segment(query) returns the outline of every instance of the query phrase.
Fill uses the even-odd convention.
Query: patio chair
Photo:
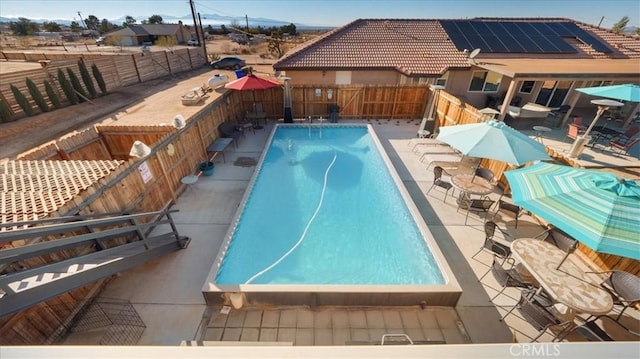
[[[521,207],[502,199],[502,195],[501,198],[497,200],[497,205],[496,210],[493,216],[493,218],[501,211],[506,211],[514,214],[515,220],[515,228],[517,228],[518,224],[518,218],[520,214],[521,210]]]
[[[624,141],[625,140],[614,140],[610,141],[609,145],[609,149],[615,154],[625,154],[629,153],[632,148],[640,143],[640,137],[635,138]],[[636,152],[636,157],[640,157]],[[640,151],[635,151],[638,152]]]
[[[449,190],[453,189],[453,185],[449,182],[445,180],[442,179],[443,171],[444,173],[443,168],[439,166],[435,166],[433,170],[434,178],[432,185],[426,193],[428,195],[431,190],[435,187],[439,187],[445,189],[446,191],[443,200],[446,204],[446,200]]]
[[[467,196],[462,196],[459,202],[458,206],[458,210],[462,207],[463,203],[467,208],[465,219],[465,226],[467,223],[470,212],[474,212],[478,214],[484,213],[486,219],[492,207],[496,201],[484,198],[480,199],[472,199]]]
[[[490,169],[480,167],[475,170],[476,177],[477,176],[483,178],[493,183],[495,175],[494,174]]]
[[[480,252],[485,251],[493,254],[503,258],[503,263],[506,258],[510,257],[511,253],[510,247],[507,245],[494,240],[495,233],[497,229],[507,241],[511,242],[514,239],[508,233],[499,227],[496,223],[491,221],[487,221],[484,225],[485,239],[483,244],[480,248],[472,257],[473,260]],[[478,281],[480,281],[492,270],[490,269],[480,277]]]
[[[492,301],[505,291],[505,289],[509,287],[516,288],[532,288],[535,286],[535,282],[527,275],[525,278],[521,273],[525,268],[515,266],[515,261],[511,258],[504,258],[498,255],[494,255],[493,262],[490,271],[502,288],[499,292],[490,299]],[[504,319],[513,309],[512,309],[501,319]],[[509,267],[505,268],[504,263],[508,263]],[[481,280],[487,273],[480,278]]]
[[[237,142],[239,138],[239,137],[243,135],[243,130],[236,125],[228,122],[223,122],[225,123],[220,124],[218,128],[222,137],[231,138],[233,139],[236,146],[237,148]]]
[[[557,110],[550,112],[550,113],[545,122],[548,122],[549,125],[553,127],[559,127],[562,119],[571,108],[571,107],[572,106],[564,104],[566,105],[561,105]]]
[[[568,125],[566,137],[573,140],[577,139],[577,137],[585,133],[586,129],[581,125],[578,125],[574,123],[572,123]]]
[[[541,296],[532,288],[522,289],[520,299],[516,306],[512,309],[499,320],[502,321],[516,308],[518,309],[526,321],[532,325],[538,332],[537,336],[532,338],[531,342],[535,342],[548,330],[556,329],[557,333],[553,334],[553,341],[560,337],[564,337],[564,333],[573,326],[573,320],[564,321],[557,318],[551,313],[551,301],[547,298]]]
[[[618,321],[622,316],[626,309],[640,303],[640,277],[626,271],[612,270],[611,271],[599,272],[600,274],[609,273],[609,276],[600,285],[611,294],[614,299],[614,304],[624,306],[615,320]]]
[[[571,253],[572,253],[577,249],[579,242],[572,237],[566,233],[555,227],[551,227],[550,229],[546,231],[547,235],[543,240],[557,247],[561,250],[565,252],[566,254],[558,265],[558,269],[561,266]]]
[[[556,340],[561,341],[573,333],[578,334],[589,341],[616,341],[601,327],[610,324],[605,324],[605,322],[611,323],[618,332],[621,330],[632,335],[639,336],[639,334],[632,331],[622,324],[607,315],[599,315],[587,321],[580,325],[578,325],[558,336]],[[634,341],[638,341],[637,337]],[[598,323],[602,323],[602,326]]]

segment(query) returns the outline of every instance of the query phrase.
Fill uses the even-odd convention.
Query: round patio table
[[[488,195],[494,191],[494,186],[491,182],[486,179],[476,175],[472,174],[457,174],[451,177],[451,182],[454,187],[460,191],[463,192],[476,195]]]
[[[544,126],[533,126],[533,128],[536,132],[535,139],[539,141],[541,143],[543,143],[543,140],[542,140],[544,132],[545,133],[550,132],[553,130],[549,128]]]

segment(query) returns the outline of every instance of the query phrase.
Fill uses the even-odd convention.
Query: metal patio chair
[[[446,190],[443,201],[446,202],[446,200],[448,193],[453,187],[451,183],[447,181],[442,179],[443,172],[444,172],[443,168],[439,166],[435,166],[433,170],[434,178],[432,185],[426,193],[428,195],[431,190],[435,187],[439,187],[444,189]]]

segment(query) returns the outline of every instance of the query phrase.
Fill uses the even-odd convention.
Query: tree
[[[45,80],[44,82],[45,90],[49,99],[54,107],[54,108],[58,109],[62,107],[62,106],[58,97],[58,95],[49,81]]]
[[[132,25],[136,23],[136,19],[131,16],[127,15],[125,18],[125,23],[124,21],[123,26],[127,26]]]
[[[97,93],[94,84],[87,68],[83,60],[79,60],[78,62],[78,66],[80,71],[81,77],[90,96],[90,98],[95,98]]]
[[[37,86],[30,78],[26,78],[26,84],[29,92],[31,96],[36,104],[40,109],[43,112],[47,112],[49,111],[49,107]]]
[[[100,21],[97,17],[93,15],[89,15],[84,21],[87,27],[87,29],[92,30],[98,30],[99,24],[100,26]]]
[[[78,96],[79,102],[81,103],[87,100],[88,96],[81,84],[80,81],[71,68],[67,68],[67,73],[72,86]]]
[[[100,33],[107,33],[117,28],[118,27],[114,24],[110,22],[109,22],[106,18],[101,21],[99,29]]]
[[[44,30],[50,32],[60,32],[62,29],[60,25],[55,22],[44,22],[42,27],[43,27]]]
[[[39,30],[38,25],[34,22],[26,18],[20,17],[18,22],[9,22],[9,28],[15,35],[24,36],[31,35]]]
[[[288,33],[288,34],[293,36],[297,35],[297,31],[296,26],[292,23],[288,24],[290,25],[282,26],[281,28],[283,33]]]
[[[172,36],[161,36],[156,40],[155,44],[159,46],[164,47],[170,51],[173,52],[175,47],[177,43],[176,38]]]
[[[62,68],[58,68],[57,75],[57,79],[60,84],[63,91],[67,99],[72,106],[79,103],[78,97],[74,90],[72,85],[66,77]]]
[[[95,79],[103,95],[107,95],[107,91],[106,84],[100,71],[96,64],[94,63],[91,68]]]
[[[284,53],[284,49],[282,47],[283,42],[284,44],[282,33],[280,32],[272,32],[270,37],[268,40],[268,50],[270,53],[278,58],[282,57]]]
[[[14,95],[14,97],[27,116],[31,116],[34,112],[27,98],[17,87],[10,83],[10,87]]]
[[[640,28],[636,28],[636,35],[640,35]]]
[[[163,18],[159,15],[151,15],[153,16],[149,17],[148,22],[150,24],[162,24],[163,22]]]
[[[624,29],[626,27],[630,20],[628,16],[623,16],[618,22],[612,26],[611,31],[617,34],[620,34]]]
[[[78,22],[74,21],[72,21],[70,25],[70,27],[71,31],[76,33],[81,31],[82,28],[81,27]]]

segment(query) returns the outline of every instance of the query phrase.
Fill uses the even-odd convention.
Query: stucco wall
[[[290,71],[292,70],[286,72],[286,76],[291,77],[291,85],[302,84],[313,84],[332,85],[336,83],[336,71]],[[351,84],[395,84],[400,82],[400,74],[395,71],[351,71]]]

